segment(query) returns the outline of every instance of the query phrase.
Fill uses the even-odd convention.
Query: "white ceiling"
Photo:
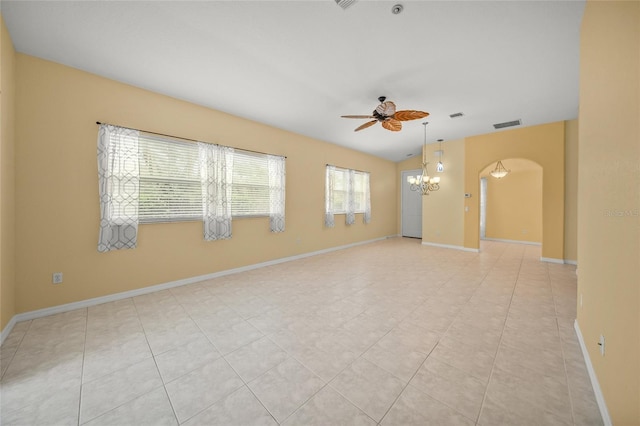
[[[578,104],[579,32],[585,1],[359,1],[344,11],[332,0],[266,1],[19,1],[3,1],[1,10],[16,50],[150,90],[395,161],[420,152],[423,136],[422,120],[405,122],[402,132],[389,132],[378,125],[356,133],[352,130],[365,121],[340,118],[343,114],[370,114],[377,105],[377,96],[385,95],[400,108],[429,111],[428,143],[441,138],[446,141],[495,131],[492,124],[521,119],[524,126],[576,118]],[[405,11],[398,15],[391,14],[393,4],[402,3]],[[463,118],[451,119],[448,114],[464,112]]]

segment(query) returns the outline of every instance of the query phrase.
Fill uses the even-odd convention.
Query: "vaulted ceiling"
[[[429,121],[427,140],[431,143],[439,139],[449,140],[496,131],[493,124],[520,119],[523,127],[578,117],[579,33],[584,1],[359,1],[344,10],[331,0],[267,1],[2,1],[1,10],[17,51],[56,62],[215,109],[395,161],[420,152],[423,136],[422,121]],[[344,114],[371,114],[382,94],[396,103],[398,108],[429,111],[428,119],[404,122],[401,132],[386,131],[379,124],[359,132],[352,131],[366,121],[341,118]],[[402,3],[402,14],[392,14],[393,5]],[[461,118],[450,118],[451,114],[462,112]]]

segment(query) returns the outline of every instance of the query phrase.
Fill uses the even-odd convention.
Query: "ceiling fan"
[[[342,118],[349,118],[362,119],[371,118],[374,119],[356,128],[354,131],[359,131],[373,125],[377,122],[381,122],[382,126],[386,129],[392,131],[399,131],[402,129],[402,125],[401,121],[408,121],[423,118],[429,116],[428,112],[412,110],[404,110],[396,111],[396,107],[394,103],[390,101],[386,101],[386,96],[380,96],[378,99],[380,103],[373,112],[372,115],[343,115]]]

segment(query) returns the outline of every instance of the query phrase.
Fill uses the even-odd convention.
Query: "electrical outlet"
[[[605,354],[605,337],[602,335],[600,335],[598,344],[599,346],[601,355],[604,356]]]
[[[55,284],[59,284],[63,282],[63,273],[59,272],[55,273],[53,273],[52,279],[52,283]]]

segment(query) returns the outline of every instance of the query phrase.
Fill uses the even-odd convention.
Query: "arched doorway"
[[[479,172],[480,186],[480,239],[541,245],[542,241],[542,232],[543,168],[536,162],[522,158],[512,158],[501,160],[504,167],[509,170],[508,174],[500,179],[490,175],[496,166],[495,162],[490,164]]]

